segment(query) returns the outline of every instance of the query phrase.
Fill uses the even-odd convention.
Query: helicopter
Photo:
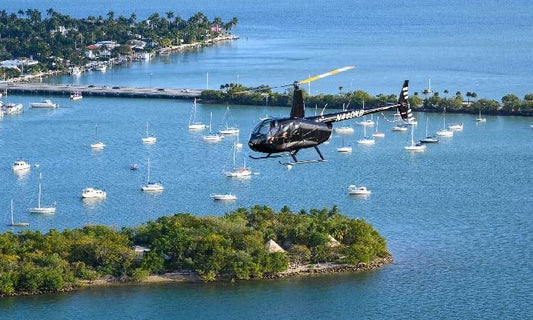
[[[412,119],[412,112],[408,100],[408,80],[404,81],[397,103],[370,109],[346,110],[339,112],[306,117],[301,85],[341,72],[352,69],[354,66],[347,66],[326,73],[299,81],[295,81],[292,85],[294,87],[292,108],[289,117],[267,118],[258,123],[251,134],[248,145],[253,151],[268,154],[260,157],[249,155],[253,159],[265,159],[283,157],[291,157],[293,161],[285,162],[280,161],[280,164],[288,166],[295,164],[316,163],[326,161],[318,146],[330,138],[334,122],[342,121],[370,114],[397,108],[403,120],[407,121]],[[314,148],[320,159],[299,161],[296,157],[300,149]]]

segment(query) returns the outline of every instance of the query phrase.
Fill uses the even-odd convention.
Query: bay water
[[[380,116],[379,129],[387,134],[373,146],[357,146],[363,130],[352,120],[343,124],[354,126],[356,132],[343,140],[354,147],[353,154],[336,153],[344,138],[336,134],[321,149],[328,161],[320,164],[296,166],[290,171],[273,160],[247,161],[255,173],[249,180],[227,179],[221,171],[231,166],[234,136],[216,144],[205,144],[201,134],[187,131],[192,101],[87,97],[74,103],[65,98],[51,97],[62,106],[56,110],[29,110],[28,104],[46,97],[27,95],[10,95],[2,101],[24,103],[25,113],[0,120],[0,219],[8,221],[10,198],[15,200],[15,220],[30,222],[32,230],[75,228],[88,224],[131,227],[163,215],[185,212],[201,215],[221,215],[242,206],[267,205],[277,210],[287,204],[294,210],[338,206],[343,215],[365,218],[386,238],[395,263],[373,272],[277,280],[206,284],[181,284],[95,288],[68,294],[0,298],[0,319],[38,318],[43,319],[83,318],[136,319],[173,318],[212,319],[255,318],[259,319],[420,318],[531,319],[533,220],[532,119],[516,117],[487,117],[487,123],[476,125],[473,115],[447,114],[448,123],[464,122],[464,130],[416,155],[402,150],[409,142],[409,134],[390,131],[393,125]],[[311,92],[337,93],[339,88],[398,94],[403,79],[411,79],[411,93],[426,88],[430,77],[434,91],[474,91],[480,96],[498,99],[506,93],[525,94],[531,90],[532,5],[525,1],[512,1],[503,6],[498,2],[416,1],[405,4],[394,2],[340,1],[332,4],[315,1],[234,2],[172,1],[163,3],[94,1],[90,7],[76,1],[9,1],[7,11],[29,8],[49,9],[79,16],[136,13],[141,19],[153,12],[173,11],[185,17],[198,11],[227,20],[236,15],[240,22],[235,31],[241,40],[99,73],[88,73],[77,79],[66,76],[44,80],[52,82],[120,86],[215,88],[225,82],[240,82],[246,85],[283,84],[352,63],[357,69],[311,84]],[[288,115],[288,108],[231,106],[229,122],[240,126],[244,149],[236,155],[239,163],[251,153],[246,144],[250,132],[261,116]],[[50,216],[28,214],[27,208],[36,204],[39,172],[43,174],[43,202],[57,202],[57,214]],[[198,105],[198,117],[206,124],[212,112],[214,130],[224,126],[225,105]],[[140,186],[146,179],[148,158],[151,164],[151,178],[162,182],[166,188],[162,194],[142,194]],[[81,189],[90,185],[106,189],[107,200],[89,204],[80,199]],[[373,192],[369,198],[349,197],[346,190],[350,184],[365,185]],[[10,166],[16,159],[24,159],[34,165],[27,175],[13,175]],[[216,203],[209,198],[210,193],[233,192],[239,199],[232,203]],[[442,114],[428,114],[429,129],[432,133],[443,126]],[[158,140],[153,146],[140,143],[147,123]],[[424,137],[426,114],[416,114],[419,122],[414,139]],[[95,139],[98,124],[98,138],[108,145],[103,151],[95,152],[89,146]],[[301,159],[316,159],[314,151],[301,151]],[[140,164],[137,171],[128,170],[132,163]],[[0,232],[12,230],[2,222]]]

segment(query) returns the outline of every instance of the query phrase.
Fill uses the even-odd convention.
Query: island
[[[385,239],[370,225],[362,219],[349,218],[341,214],[336,206],[328,209],[293,212],[285,206],[278,213],[266,206],[255,206],[251,208],[241,208],[221,216],[197,216],[187,213],[179,213],[172,216],[164,216],[136,227],[124,227],[120,230],[100,225],[92,225],[70,230],[60,231],[53,229],[46,233],[27,230],[16,232],[9,231],[0,235],[0,295],[15,295],[70,291],[84,286],[138,282],[171,281],[232,281],[275,278],[308,274],[335,272],[349,272],[375,269],[393,261],[387,249]]]

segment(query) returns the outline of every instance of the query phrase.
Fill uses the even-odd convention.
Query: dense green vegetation
[[[258,278],[286,270],[290,264],[294,265],[323,262],[335,262],[352,264],[367,263],[378,257],[388,257],[385,240],[371,226],[361,219],[351,219],[339,214],[337,208],[294,212],[285,207],[277,213],[265,206],[256,206],[249,209],[240,208],[221,217],[201,217],[185,214],[161,217],[137,227],[124,228],[119,231],[103,226],[87,226],[80,229],[59,231],[51,230],[45,234],[35,231],[8,232],[0,235],[0,295],[67,290],[77,285],[80,280],[93,280],[106,276],[112,276],[116,279],[139,280],[150,274],[157,274],[172,271],[194,271],[207,281],[218,279],[243,279]],[[265,248],[265,244],[270,238],[288,251],[271,253]],[[151,249],[143,255],[139,255],[132,249],[132,245],[141,245]],[[334,237],[339,243],[333,244],[330,236]]]
[[[211,21],[200,11],[185,21],[172,11],[165,12],[165,17],[153,12],[146,20],[138,21],[136,14],[132,13],[129,17],[120,16],[116,18],[113,11],[109,11],[106,17],[97,17],[91,16],[81,19],[75,19],[57,12],[51,8],[47,10],[45,16],[37,9],[20,10],[16,13],[9,14],[4,10],[0,10],[0,60],[32,57],[40,63],[31,67],[33,72],[51,70],[63,70],[70,64],[77,66],[85,64],[88,60],[85,56],[86,47],[100,41],[108,40],[116,42],[121,45],[113,49],[111,53],[112,57],[131,54],[132,48],[126,44],[129,40],[143,40],[148,43],[147,50],[205,41],[228,31],[237,24],[237,17],[226,23],[218,17]],[[18,75],[15,69],[0,70],[1,72],[8,72],[8,76]]]
[[[448,91],[444,90],[445,97],[441,97],[438,92],[429,93],[423,90],[424,98],[420,97],[419,92],[414,92],[409,98],[410,106],[416,111],[432,111],[441,112],[445,107],[448,112],[477,113],[481,110],[484,114],[503,115],[516,115],[533,116],[533,94],[526,94],[523,100],[512,94],[508,94],[501,99],[501,103],[495,100],[485,99],[476,99],[478,95],[474,92],[466,92],[467,101],[459,91],[452,97],[447,97]],[[201,99],[205,102],[228,104],[253,105],[265,105],[285,107],[292,107],[292,90],[282,93],[274,92],[266,84],[256,88],[249,88],[235,83],[220,85],[220,90],[206,90],[202,92]],[[371,108],[389,103],[396,103],[398,98],[395,94],[388,95],[380,94],[373,96],[362,90],[343,92],[340,86],[338,94],[321,94],[312,96],[307,94],[304,89],[304,100],[308,109],[316,106],[320,109],[327,105],[327,108],[340,109],[347,105],[351,109],[361,109],[364,103],[365,108]]]

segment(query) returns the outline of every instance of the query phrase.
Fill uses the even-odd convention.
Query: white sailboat
[[[96,142],[95,142],[90,145],[92,149],[96,150],[100,150],[104,148],[105,148],[106,145],[103,142],[99,141],[98,140],[98,125],[95,125],[95,138]]]
[[[430,136],[428,133],[428,117],[426,117],[426,134],[425,132],[426,137],[420,140],[421,143],[438,143],[439,141],[438,137],[434,136]]]
[[[11,222],[7,224],[9,225],[7,226],[17,226],[15,227],[29,226],[29,223],[25,222],[15,222],[14,220],[13,207],[14,207],[13,203],[13,199],[11,199],[11,203],[10,208],[11,208],[10,212]]]
[[[143,144],[151,144],[156,143],[157,140],[155,136],[153,135],[149,135],[148,125],[148,121],[146,124],[146,137],[144,137],[141,139]]]
[[[358,140],[358,144],[367,145],[371,145],[375,144],[375,139],[368,137],[366,133],[366,129],[367,125],[363,125],[363,138]]]
[[[481,111],[481,107],[479,110],[479,114],[477,118],[474,120],[479,123],[484,122],[486,122],[487,119],[484,117],[482,117]]]
[[[373,120],[373,116],[372,114],[370,119],[366,119],[366,116],[364,116],[364,120],[358,123],[359,125],[363,126],[367,127],[365,126],[371,127],[375,125],[375,124]],[[362,109],[364,113],[364,100],[363,102]]]
[[[196,97],[194,100],[192,113],[191,116],[189,123],[188,129],[191,130],[204,130],[207,126],[201,122],[196,121],[197,106]]]
[[[239,134],[240,131],[238,127],[234,125],[235,126],[229,126],[228,122],[229,122],[230,111],[229,106],[228,106],[224,115],[225,123],[225,129],[219,130],[220,135],[221,134],[228,135],[232,135]]]
[[[350,146],[345,146],[344,142],[344,138],[342,139],[342,143],[341,147],[339,147],[337,148],[337,152],[344,153],[351,153],[352,151],[352,147]]]
[[[374,137],[380,138],[384,138],[385,136],[386,135],[382,132],[378,130],[379,124],[379,117],[377,117],[376,121],[376,125],[375,132],[371,135]]]
[[[346,126],[340,126],[336,128],[334,128],[335,133],[342,134],[352,134],[354,133],[354,129],[350,126],[348,125],[344,125]],[[343,111],[345,111],[348,109],[343,105]]]
[[[244,157],[243,163],[243,167],[237,167],[236,164],[236,148],[233,148],[233,166],[232,170],[228,171],[224,171],[224,173],[227,177],[236,178],[240,178],[251,177],[252,173],[252,171],[250,168],[246,167],[246,158]]]
[[[446,126],[446,118],[445,116],[446,112],[446,108],[444,108],[443,113],[443,129],[438,131],[437,130],[437,135],[443,137],[452,137],[454,133],[453,132],[452,130],[448,130]]]
[[[141,190],[144,192],[160,192],[164,190],[164,186],[159,182],[151,182],[150,179],[150,159],[148,159],[147,170],[147,182],[145,185],[141,186]]]
[[[421,152],[425,151],[426,147],[424,144],[417,143],[416,145],[414,142],[414,126],[411,126],[411,143],[409,146],[405,146],[404,148],[406,151],[413,152]]]
[[[33,207],[29,208],[29,212],[33,213],[46,214],[55,214],[56,209],[55,202],[54,205],[46,206],[41,206],[42,188],[42,173],[40,173],[39,178],[38,198],[38,202],[37,207]]]
[[[224,137],[222,134],[214,133],[212,131],[212,113],[211,111],[210,115],[209,134],[203,136],[203,140],[207,142],[217,142],[221,141]]]

